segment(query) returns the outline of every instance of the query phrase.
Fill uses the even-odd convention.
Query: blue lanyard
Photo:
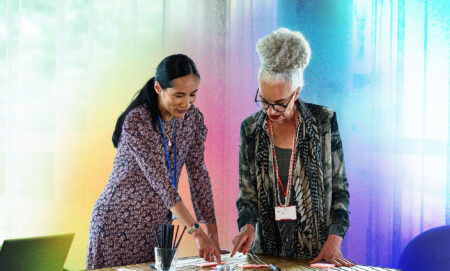
[[[175,167],[174,170],[174,174],[172,174],[172,169],[170,161],[167,147],[164,134],[164,130],[162,124],[160,116],[158,116],[158,118],[162,134],[162,137],[164,145],[165,153],[169,168],[170,175],[173,186],[177,189],[177,183],[176,179],[177,175],[177,150],[176,131],[176,118],[174,121],[174,156],[175,160],[174,163]]]

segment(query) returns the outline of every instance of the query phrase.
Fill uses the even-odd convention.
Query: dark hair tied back
[[[130,104],[122,114],[118,118],[112,138],[114,147],[117,148],[119,143],[123,124],[128,113],[137,107],[145,104],[149,108],[151,119],[153,126],[157,122],[160,112],[158,106],[158,95],[154,88],[155,81],[158,82],[163,90],[172,87],[172,80],[192,73],[200,77],[196,65],[188,56],[181,54],[177,54],[165,57],[157,67],[155,76],[150,79],[137,94]]]

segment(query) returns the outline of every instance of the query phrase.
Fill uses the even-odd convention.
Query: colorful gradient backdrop
[[[206,144],[206,164],[210,172],[222,247],[231,248],[231,239],[237,233],[235,201],[238,193],[238,141],[240,122],[256,110],[253,99],[257,84],[258,59],[254,49],[259,38],[280,27],[302,31],[310,42],[313,54],[311,63],[305,73],[306,85],[301,94],[303,100],[328,106],[337,111],[344,148],[351,198],[351,225],[343,244],[344,255],[359,263],[395,267],[402,250],[413,237],[429,228],[450,223],[449,178],[449,3],[443,0],[357,1],[275,1],[115,0],[83,1],[1,0],[0,5],[0,239],[70,232],[77,233],[65,266],[72,270],[84,269],[90,214],[110,175],[115,152],[110,139],[116,120],[136,92],[154,74],[156,66],[164,56],[174,53],[186,53],[196,61],[202,77],[197,105],[203,111],[209,132]],[[192,239],[187,237],[183,240],[180,255],[196,255]],[[191,201],[186,178],[183,172],[180,191],[185,202]]]

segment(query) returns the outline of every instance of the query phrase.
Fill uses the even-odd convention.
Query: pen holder
[[[156,270],[169,271],[175,271],[176,269],[177,253],[177,248],[163,248],[155,247],[155,264]]]

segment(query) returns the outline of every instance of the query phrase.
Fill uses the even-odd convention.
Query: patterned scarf
[[[297,223],[292,225],[292,228],[283,231],[296,233],[294,257],[310,259],[317,256],[327,237],[326,227],[325,201],[322,167],[322,149],[319,134],[315,120],[299,98],[296,104],[300,116],[297,120],[298,131],[294,164],[294,179],[293,186],[297,210]],[[274,188],[273,158],[270,149],[270,142],[268,132],[268,120],[266,115],[262,114],[261,124],[256,135],[256,162],[257,188],[260,216],[260,226],[261,236],[260,245],[265,254],[280,255],[280,248],[284,244],[281,240],[277,223],[275,219],[274,209],[276,204],[276,196]]]

